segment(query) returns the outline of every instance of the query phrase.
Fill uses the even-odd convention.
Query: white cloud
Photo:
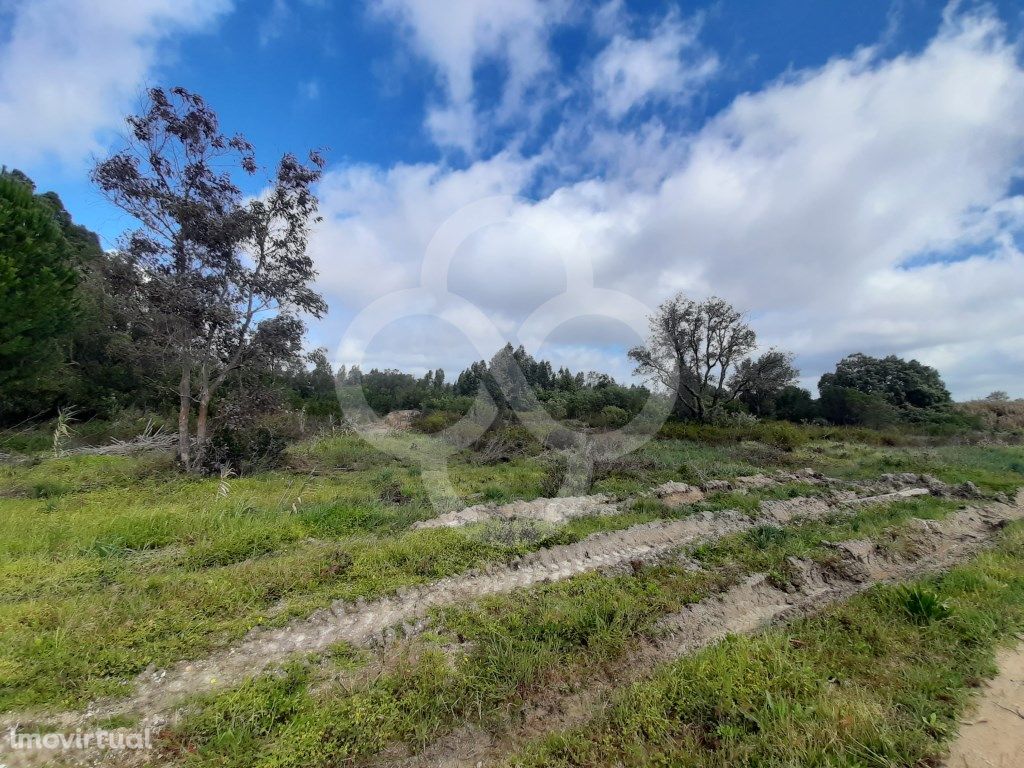
[[[502,100],[496,118],[506,119],[522,107],[524,96],[553,65],[547,42],[552,26],[566,16],[568,5],[564,0],[452,0],[442,3],[431,0],[373,0],[370,7],[375,15],[397,23],[418,53],[434,65],[444,87],[444,100],[430,109],[426,124],[435,141],[444,146],[455,146],[472,154],[477,140],[474,77],[477,66],[488,61],[498,62],[506,71]]]
[[[69,0],[26,0],[15,2],[9,11],[10,31],[0,42],[0,141],[6,160],[25,163],[51,154],[71,163],[100,148],[99,134],[120,125],[122,112],[158,65],[164,44],[175,35],[203,30],[232,7],[230,0],[102,0],[86,3]]]
[[[271,0],[270,11],[264,18],[259,27],[259,41],[261,46],[265,47],[283,35],[285,27],[289,22],[292,15],[292,9],[287,0]]]
[[[615,35],[593,64],[593,85],[599,104],[613,119],[621,118],[635,107],[657,100],[665,100],[677,103],[688,101],[700,86],[704,85],[718,70],[719,62],[714,54],[702,50],[698,43],[699,23],[695,21],[685,24],[674,14],[669,14],[648,38],[635,38],[619,34]]]
[[[310,246],[319,268],[321,284],[334,295],[342,297],[348,307],[359,307],[388,292],[418,284],[419,270],[428,244],[438,227],[453,214],[466,205],[486,197],[516,193],[528,179],[534,164],[517,156],[503,153],[488,160],[475,163],[465,170],[452,170],[437,164],[400,165],[386,171],[367,166],[354,166],[329,172],[320,186],[322,222]]]
[[[559,184],[538,201],[521,200],[507,207],[508,224],[474,234],[458,249],[450,285],[488,311],[496,325],[513,339],[522,318],[563,289],[561,263],[593,261],[599,286],[626,292],[652,306],[679,288],[697,295],[717,293],[750,311],[764,341],[794,350],[810,382],[843,355],[855,351],[912,355],[940,367],[958,396],[982,395],[996,387],[1018,393],[1024,370],[1024,257],[1016,244],[1024,231],[1024,198],[1006,196],[1011,182],[1024,168],[1024,71],[1002,28],[990,14],[952,16],[922,52],[884,60],[877,49],[866,49],[742,96],[695,133],[672,134],[653,122],[641,141],[631,134],[601,133],[598,153],[611,157],[619,146],[629,161],[620,167],[610,163],[604,177]],[[457,171],[436,165],[333,171],[324,187],[326,222],[314,241],[325,289],[352,311],[380,292],[416,284],[422,251],[437,227],[458,208],[493,193],[522,193],[563,157],[550,147],[531,159],[507,152]],[[554,353],[582,359],[580,349],[608,350],[629,340],[595,322],[550,345]],[[579,294],[575,307],[579,315],[605,315],[617,301]],[[400,335],[389,342],[396,360],[408,353]],[[439,357],[454,348],[439,337]]]

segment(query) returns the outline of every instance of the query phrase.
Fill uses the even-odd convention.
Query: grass
[[[906,587],[877,588],[818,617],[754,637],[736,637],[665,667],[658,674],[621,692],[606,714],[582,728],[551,736],[523,751],[510,762],[521,766],[656,765],[693,766],[884,766],[937,764],[974,687],[994,673],[994,651],[1024,628],[1024,527],[1016,525],[995,552],[981,556],[943,576]]]
[[[97,696],[123,693],[133,676],[152,663],[160,668],[235,642],[254,626],[278,625],[340,599],[372,598],[542,547],[579,540],[589,534],[682,515],[647,497],[614,516],[576,519],[563,526],[529,532],[481,528],[410,530],[412,523],[435,515],[418,465],[378,452],[351,435],[340,434],[291,447],[286,469],[229,480],[225,496],[217,479],[179,476],[161,456],[67,456],[0,467],[0,623],[0,709],[80,707]],[[647,569],[639,575],[612,579],[590,576],[439,615],[440,635],[371,687],[345,695],[322,691],[308,667],[294,667],[209,702],[210,723],[180,736],[206,761],[229,765],[236,754],[286,763],[289,749],[299,755],[329,743],[341,753],[365,754],[396,740],[417,743],[463,719],[499,720],[537,690],[583,680],[598,665],[620,657],[624,645],[648,631],[656,617],[716,587],[678,569]],[[807,466],[847,477],[870,477],[884,471],[930,472],[949,482],[973,481],[988,492],[1011,491],[1024,483],[1024,449],[1002,447],[842,443],[813,436],[789,448],[746,440],[707,444],[687,440],[659,439],[641,449],[636,460],[611,463],[592,490],[625,497],[671,479],[690,482]],[[945,514],[949,506],[926,499],[860,512],[851,520],[828,520],[791,533],[762,529],[695,553],[710,564],[732,570],[776,570],[782,580],[786,553],[825,557],[821,539],[871,535],[908,517]],[[468,504],[541,496],[552,466],[543,455],[489,465],[455,454],[448,463],[453,487]],[[813,486],[789,484],[754,493],[712,495],[703,508],[752,510],[762,498],[813,494]],[[433,438],[416,434],[417,450],[446,452]],[[452,666],[451,648],[473,648]],[[336,661],[354,664],[340,649]]]
[[[910,472],[931,474],[948,483],[957,484],[970,481],[989,492],[1013,492],[1024,483],[1024,446],[1009,446],[945,445],[914,449],[908,448],[884,448],[854,444],[819,443],[810,445],[807,449],[797,452],[796,460],[803,460],[824,472],[847,478],[872,478],[884,473]]]
[[[627,526],[668,514],[663,508],[575,522],[551,538],[508,546],[486,542],[458,530],[408,531],[411,522],[435,515],[417,471],[378,453],[347,435],[294,448],[295,471],[278,471],[230,480],[227,496],[219,494],[219,478],[182,478],[160,457],[75,456],[0,467],[0,521],[9,535],[0,540],[0,707],[74,707],[98,696],[122,692],[126,683],[149,664],[164,666],[237,640],[254,625],[278,624],[339,599],[370,598],[544,546],[576,540],[594,531]],[[469,499],[501,489],[507,498],[532,498],[539,494],[547,465],[537,458],[486,466],[455,458],[449,468],[455,487]],[[672,453],[659,445],[658,477],[671,477],[681,455],[694,456],[700,451],[687,445]],[[401,503],[381,499],[383,486],[400,490]]]
[[[603,665],[620,663],[629,647],[650,634],[659,618],[726,587],[744,573],[759,569],[781,574],[790,555],[828,558],[829,551],[821,541],[838,541],[855,532],[891,530],[913,516],[942,517],[955,506],[937,499],[924,498],[861,510],[853,517],[806,524],[789,531],[772,528],[777,534],[764,541],[761,528],[696,550],[716,569],[694,572],[672,565],[645,568],[636,573],[615,577],[587,574],[561,582],[483,599],[472,605],[452,606],[437,612],[431,634],[417,641],[400,662],[372,684],[353,693],[335,689],[317,694],[295,692],[296,700],[268,727],[253,728],[241,715],[262,706],[234,693],[208,699],[169,741],[172,749],[191,755],[195,765],[325,766],[377,753],[396,741],[419,746],[466,720],[491,728],[514,722],[520,707],[545,691],[569,689],[585,684]],[[289,686],[287,682],[249,684],[255,696],[268,685]],[[232,751],[241,743],[252,745],[246,753]]]
[[[190,755],[195,764],[299,766],[328,765],[358,756],[376,753],[398,739],[421,744],[461,718],[499,718],[528,692],[576,678],[583,667],[619,657],[631,639],[666,611],[699,599],[721,584],[721,578],[708,574],[691,574],[678,569],[659,569],[658,575],[643,579],[625,577],[610,579],[591,574],[519,594],[489,598],[472,607],[451,607],[438,614],[435,635],[426,637],[372,684],[351,694],[316,695],[309,690],[309,667],[294,667],[284,677],[259,679],[232,693],[207,699],[168,741],[169,749]],[[287,693],[288,704],[272,707],[273,716],[253,721],[247,713],[268,711],[266,697],[279,699]],[[464,649],[451,660],[444,649],[453,645]]]

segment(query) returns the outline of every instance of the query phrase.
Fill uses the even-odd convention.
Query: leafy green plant
[[[925,624],[946,619],[950,616],[951,610],[948,603],[940,598],[934,591],[919,585],[903,586],[896,590],[896,598],[901,605],[904,612],[914,623]]]

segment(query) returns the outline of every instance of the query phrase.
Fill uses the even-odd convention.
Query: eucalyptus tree
[[[217,115],[199,95],[182,88],[152,88],[141,113],[128,117],[124,147],[94,167],[92,179],[112,202],[133,217],[140,225],[123,239],[123,253],[139,272],[143,305],[139,311],[163,359],[177,372],[179,459],[186,470],[200,469],[208,438],[210,402],[231,373],[256,360],[290,359],[301,354],[302,314],[320,317],[327,311],[325,301],[309,286],[316,274],[307,250],[309,230],[317,218],[318,201],[312,188],[321,176],[324,159],[312,151],[306,164],[288,153],[281,158],[265,192],[251,199],[244,198],[236,177],[254,176],[259,171],[253,147],[241,134],[228,136],[221,131]],[[191,431],[194,413],[194,447]]]

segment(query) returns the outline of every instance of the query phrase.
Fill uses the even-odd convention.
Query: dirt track
[[[968,720],[961,726],[959,736],[953,743],[945,764],[946,768],[1018,768],[1024,760],[1024,644],[1014,649],[1006,649],[996,656],[1000,675],[987,683],[978,701],[968,714]]]
[[[749,529],[760,522],[776,523],[815,518],[846,508],[848,499],[831,506],[816,498],[800,498],[784,501],[784,513],[773,503],[766,504],[764,517],[757,520],[733,511],[696,514],[680,520],[642,524],[625,530],[596,534],[574,544],[557,546],[531,553],[507,566],[494,564],[481,573],[471,573],[404,590],[395,595],[370,602],[338,603],[277,630],[255,630],[239,644],[195,661],[183,661],[166,670],[140,675],[133,696],[103,708],[104,713],[118,712],[150,713],[165,710],[189,695],[232,687],[295,654],[322,652],[341,640],[359,646],[375,645],[384,639],[383,633],[399,626],[406,634],[414,630],[412,623],[426,615],[432,608],[523,588],[542,582],[562,580],[587,572],[655,559],[680,547],[711,541]],[[891,501],[894,496],[914,495],[923,489],[912,489],[859,500]]]
[[[633,561],[652,560],[684,546],[710,541],[765,523],[779,524],[798,519],[817,518],[843,510],[852,511],[857,502],[884,501],[925,492],[920,489],[900,489],[896,494],[859,498],[841,496],[826,503],[819,498],[799,498],[762,504],[762,516],[755,518],[729,511],[697,514],[677,521],[649,523],[625,530],[593,535],[578,543],[537,551],[507,566],[498,564],[479,572],[446,579],[368,603],[338,603],[278,630],[254,630],[241,643],[196,661],[183,661],[164,671],[144,673],[137,680],[135,693],[127,698],[98,703],[87,710],[45,717],[48,723],[63,728],[77,727],[96,719],[122,713],[142,715],[143,722],[159,723],[180,701],[192,695],[230,687],[297,654],[317,653],[340,641],[366,646],[378,644],[393,627],[401,626],[408,632],[418,629],[412,625],[434,607],[562,579],[589,571],[625,566]],[[726,633],[750,631],[770,621],[852,593],[870,583],[890,577],[884,573],[831,581],[809,569],[803,588],[794,595],[776,590],[761,578],[751,579],[715,600],[699,604],[663,623],[667,638],[656,644],[640,643],[627,668],[638,673],[659,661],[709,643]],[[906,570],[905,576],[953,561],[971,548],[957,544],[951,560],[932,547],[930,566]],[[991,522],[986,513],[972,512],[977,518],[966,541],[984,541]],[[1024,510],[996,504],[996,517],[1024,516]],[[447,757],[431,763],[429,748],[413,764],[450,764]],[[546,729],[562,721],[560,714],[539,716]],[[463,743],[456,749],[439,751],[453,755],[477,754]],[[870,567],[870,551],[859,556],[863,568]],[[889,563],[893,578],[900,578],[896,565]],[[576,712],[590,711],[584,704],[570,709]],[[594,692],[603,691],[600,681],[595,681]],[[464,764],[459,756],[453,764]]]
[[[615,689],[650,674],[657,665],[708,646],[730,634],[752,633],[770,624],[803,615],[881,583],[894,583],[945,570],[987,546],[1006,521],[1024,518],[1024,490],[1014,504],[962,510],[943,522],[914,520],[911,534],[912,554],[899,558],[867,540],[853,540],[835,545],[840,561],[828,570],[809,561],[791,560],[798,581],[793,593],[773,587],[764,574],[756,574],[722,594],[695,604],[660,621],[661,637],[639,643],[614,669],[601,671],[584,690],[549,695],[523,712],[514,731],[490,733],[474,727],[459,728],[414,755],[401,754],[401,749],[391,750],[372,764],[381,766],[465,768],[493,764],[532,740],[551,732],[584,724]]]

